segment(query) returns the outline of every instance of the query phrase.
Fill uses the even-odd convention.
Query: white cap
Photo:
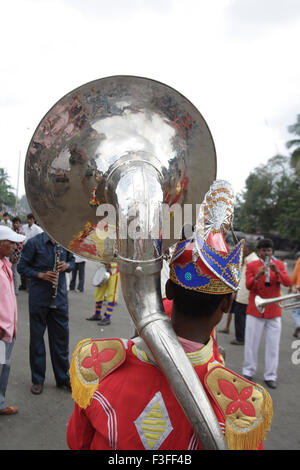
[[[6,226],[0,226],[0,241],[3,240],[8,240],[12,242],[19,243],[24,241],[26,237],[25,236],[25,235],[18,234],[18,233],[14,231],[10,228]]]

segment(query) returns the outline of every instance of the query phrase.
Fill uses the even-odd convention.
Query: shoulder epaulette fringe
[[[83,409],[87,408],[90,404],[94,394],[98,388],[99,384],[107,375],[111,373],[124,362],[126,355],[125,349],[123,343],[120,339],[94,339],[88,338],[79,342],[74,351],[70,367],[70,376],[72,391],[72,396],[75,402]]]
[[[205,384],[215,403],[224,415],[225,419],[225,438],[229,449],[234,450],[257,450],[262,440],[265,439],[271,424],[273,413],[272,399],[267,391],[261,385],[253,383],[223,367],[217,366],[211,368],[208,372],[205,378]]]

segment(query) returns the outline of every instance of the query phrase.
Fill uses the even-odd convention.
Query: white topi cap
[[[23,235],[17,233],[10,228],[5,226],[1,226],[0,224],[0,241],[2,240],[6,240],[17,243],[20,243],[24,241],[26,237]]]

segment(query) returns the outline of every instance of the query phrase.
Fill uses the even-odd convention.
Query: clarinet
[[[58,288],[58,281],[59,277],[58,270],[58,265],[60,261],[60,258],[61,252],[58,244],[56,242],[55,247],[55,260],[54,264],[53,271],[57,273],[57,280],[52,285],[51,301],[50,308],[56,309],[56,300]]]
[[[265,273],[265,286],[268,287],[270,286],[270,257],[266,255],[264,265],[266,270]]]

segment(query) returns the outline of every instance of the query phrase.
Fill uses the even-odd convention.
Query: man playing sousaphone
[[[267,391],[259,385],[245,379],[224,367],[223,361],[213,343],[212,331],[230,307],[232,295],[238,288],[244,240],[238,242],[230,252],[224,239],[232,221],[233,208],[230,184],[223,181],[215,181],[201,206],[194,236],[177,243],[170,263],[170,277],[166,285],[166,295],[173,303],[171,319],[174,330],[201,383],[210,402],[229,449],[258,449],[266,435],[272,419],[272,401]],[[67,435],[68,446],[72,449],[164,450],[187,449],[203,449],[202,444],[175,397],[165,376],[158,367],[142,338],[116,339],[85,339],[78,344],[75,350],[70,370],[72,393],[75,403],[75,408],[68,424]]]

